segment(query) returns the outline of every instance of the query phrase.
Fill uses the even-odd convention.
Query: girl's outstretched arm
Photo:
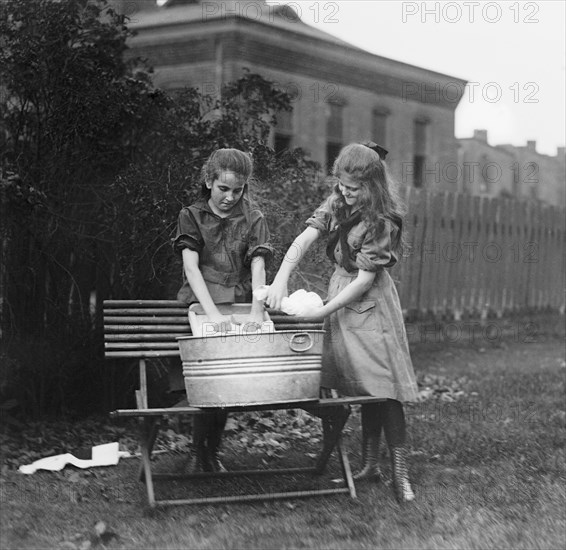
[[[231,321],[229,316],[222,315],[214,303],[211,297],[199,267],[199,256],[197,252],[185,247],[182,251],[183,266],[187,280],[192,290],[211,322],[218,323],[220,332],[224,332],[231,329]]]
[[[357,301],[362,295],[370,289],[376,276],[376,272],[359,270],[356,278],[345,287],[335,297],[322,307],[314,308],[303,314],[304,317],[323,318],[353,302]]]
[[[254,290],[259,286],[265,285],[266,280],[265,265],[264,257],[260,256],[256,256],[252,258],[251,264],[252,290]],[[263,320],[264,311],[263,302],[258,300],[252,296],[251,321],[261,324]]]
[[[252,290],[254,290],[259,286],[265,285],[266,281],[265,261],[263,256],[254,256],[251,261],[251,276]]]
[[[270,286],[266,300],[266,304],[270,307],[276,309],[280,309],[282,298],[288,295],[287,286],[288,279],[293,270],[298,264],[312,244],[319,238],[320,234],[319,230],[312,227],[307,227],[294,241],[288,250],[277,273],[273,282]]]

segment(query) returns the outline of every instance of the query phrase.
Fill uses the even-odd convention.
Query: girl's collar
[[[245,204],[244,206],[245,199],[243,196],[234,207],[229,211],[227,216],[220,216],[213,211],[208,203],[208,198],[202,198],[194,204],[198,208],[211,214],[216,217],[220,219],[225,219],[240,215],[244,213]]]
[[[354,215],[361,210],[361,207],[358,205],[354,205],[354,207],[349,210],[348,214],[348,218],[352,217]]]

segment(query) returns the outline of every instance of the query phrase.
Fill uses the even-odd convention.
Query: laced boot
[[[208,427],[207,419],[198,416],[193,418],[193,452],[185,468],[185,474],[193,474],[213,471],[208,452],[205,444],[206,434]]]
[[[353,475],[354,481],[359,481],[372,480],[378,482],[381,478],[381,471],[378,463],[379,441],[379,435],[373,434],[363,434],[362,451],[362,466],[360,471]]]
[[[393,475],[393,484],[397,499],[401,503],[406,503],[411,502],[415,499],[415,495],[410,484],[409,480],[407,462],[407,449],[404,447],[391,447],[390,449]]]

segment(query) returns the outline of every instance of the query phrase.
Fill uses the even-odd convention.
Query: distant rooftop
[[[164,25],[170,25],[222,20],[233,17],[246,19],[330,42],[363,52],[364,50],[323,31],[304,23],[294,9],[287,5],[267,5],[264,0],[232,0],[196,2],[192,1],[184,2],[171,0],[158,8],[147,9],[137,12],[128,26],[132,29],[139,30]]]
[[[390,71],[424,75],[429,78],[436,77],[465,86],[466,80],[374,54],[303,22],[295,11],[289,5],[269,5],[263,0],[169,0],[159,7],[151,0],[141,1],[141,11],[136,11],[128,25],[132,30],[138,31],[208,22],[218,22],[230,19],[246,20],[258,24],[279,29],[299,39],[301,35],[309,39],[341,47],[344,52],[357,55],[360,62],[364,60],[365,64],[378,62],[379,64],[388,66]]]

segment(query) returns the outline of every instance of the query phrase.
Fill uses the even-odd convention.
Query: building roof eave
[[[141,13],[137,21],[132,21],[130,27],[139,33],[162,27],[202,26],[204,24],[232,21],[235,25],[254,29],[258,32],[267,31],[270,38],[277,33],[291,39],[307,39],[313,43],[317,44],[328,54],[346,55],[353,54],[366,64],[374,64],[385,66],[396,72],[419,74],[422,80],[444,84],[452,83],[463,88],[467,84],[467,80],[428,69],[369,52],[330,34],[308,25],[301,21],[291,22],[277,16],[256,19],[240,14],[229,15],[220,13],[207,15],[206,20],[203,20],[202,7],[198,5],[185,5],[155,12]]]

